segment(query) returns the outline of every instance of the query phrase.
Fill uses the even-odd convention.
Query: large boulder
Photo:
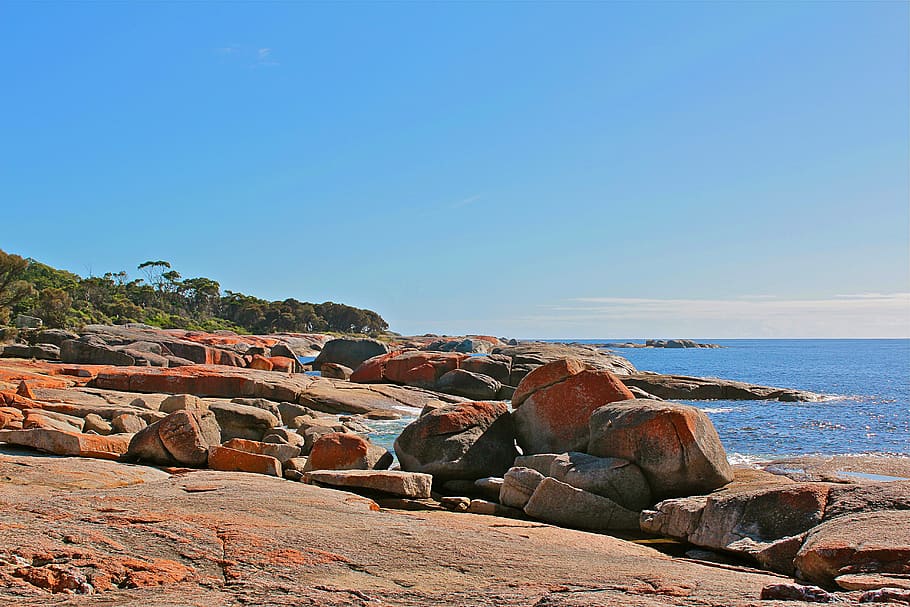
[[[627,460],[615,458],[600,458],[583,453],[571,452],[555,458],[549,469],[549,476],[579,489],[608,498],[629,510],[639,511],[651,504],[651,493],[650,488],[640,468]]]
[[[212,403],[209,408],[214,414],[221,429],[222,439],[227,440],[234,438],[241,438],[260,442],[267,432],[279,425],[279,419],[269,411],[252,406],[233,403]]]
[[[512,399],[518,443],[526,454],[577,451],[585,451],[588,444],[589,434],[589,420],[593,412],[600,407],[609,403],[631,399],[634,397],[617,377],[608,371],[587,369],[579,361],[567,360],[558,360],[538,368],[525,377],[518,386]]]
[[[211,412],[202,410],[181,410],[170,414],[163,419],[148,426],[133,436],[126,455],[128,459],[163,465],[177,464],[195,467],[203,467],[207,464],[209,447],[220,445],[221,435],[218,423]]]
[[[372,339],[364,338],[360,339],[346,338],[341,338],[328,341],[312,364],[314,370],[319,370],[324,363],[336,363],[355,370],[366,360],[389,352],[389,348],[385,343]]]
[[[393,457],[387,450],[371,443],[366,439],[356,434],[351,433],[329,432],[316,438],[310,451],[305,470],[346,470],[357,469],[361,470],[386,469],[393,463]]]
[[[596,495],[573,487],[548,476],[540,482],[524,508],[525,514],[537,519],[563,526],[596,531],[619,530],[638,530],[638,513],[625,509],[608,498]]]
[[[114,349],[97,337],[88,335],[77,339],[70,339],[63,342],[60,347],[60,359],[65,363],[95,364],[99,365],[132,366],[136,364],[136,359],[128,354]]]
[[[428,411],[405,428],[395,442],[395,451],[404,470],[431,474],[441,481],[458,479],[471,480],[492,476],[502,476],[511,466],[517,454],[514,444],[514,426],[506,404],[499,402],[465,402],[447,405]]]
[[[803,578],[821,585],[832,585],[839,575],[852,572],[910,574],[910,510],[886,510],[874,512],[852,514],[835,518],[818,526],[812,530],[796,556],[795,563]]]
[[[443,392],[477,400],[491,400],[496,398],[501,386],[500,382],[490,377],[461,369],[455,369],[442,375],[436,383],[436,389]]]
[[[511,358],[501,355],[492,354],[487,356],[474,356],[464,359],[461,363],[460,368],[474,373],[488,376],[503,384],[509,384],[511,369]]]
[[[638,399],[609,404],[597,409],[590,418],[590,439],[585,452],[601,457],[614,457],[628,460],[636,464],[642,469],[655,498],[659,499],[707,493],[733,481],[733,472],[714,426],[705,414],[697,408],[670,402]]]

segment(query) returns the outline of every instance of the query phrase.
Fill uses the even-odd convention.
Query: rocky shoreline
[[[644,373],[616,354],[580,345],[507,342],[491,336],[400,338],[390,342],[311,335],[246,336],[96,325],[77,335],[52,330],[28,333],[29,342],[5,347],[0,360],[0,497],[6,515],[0,526],[0,600],[20,604],[192,604],[597,605],[751,605],[780,599],[865,601],[910,599],[910,492],[909,467],[901,458],[845,461],[804,460],[769,463],[762,468],[730,466],[716,432],[703,412],[672,399],[819,400],[813,393],[720,380]],[[368,440],[371,421],[419,414],[394,443],[400,466],[390,470],[393,455]],[[675,559],[648,546],[674,543]]]

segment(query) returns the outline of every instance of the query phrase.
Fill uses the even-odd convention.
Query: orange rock
[[[208,467],[214,470],[256,473],[280,477],[282,476],[282,469],[279,460],[273,457],[242,451],[221,446],[214,446],[209,448],[208,455]]]
[[[259,370],[270,371],[274,368],[272,364],[266,357],[257,354],[253,356],[252,360],[248,366],[251,368]]]
[[[274,356],[267,359],[271,363],[273,371],[285,372],[289,373],[295,371],[297,367],[297,361],[288,357]]]
[[[514,409],[522,404],[530,395],[539,390],[564,380],[583,371],[585,367],[581,361],[574,359],[564,359],[551,362],[532,370],[519,384],[512,398],[512,405]]]
[[[37,450],[59,455],[91,457],[98,453],[112,454],[122,454],[127,452],[131,435],[111,435],[105,436],[51,429],[34,428],[19,430],[0,430],[0,442],[29,447]]]
[[[385,367],[388,361],[401,353],[396,351],[370,358],[363,362],[353,373],[350,378],[350,382],[361,383],[379,383],[385,381]]]
[[[23,397],[34,400],[36,397],[34,393],[31,389],[28,382],[22,379],[19,384],[17,391],[17,394]]]
[[[328,433],[320,436],[314,443],[304,470],[337,470],[387,468],[392,462],[392,458],[388,451],[371,443],[366,439],[358,435],[350,433]]]
[[[392,358],[385,363],[384,377],[390,381],[407,385],[431,388],[442,375],[459,367],[461,361],[469,356],[467,354],[413,351],[401,354]]]
[[[588,425],[592,413],[600,407],[609,403],[633,399],[634,395],[629,390],[614,374],[604,370],[583,370],[547,387],[533,391],[514,412],[518,442],[525,454],[544,453],[561,453],[571,451],[586,451],[589,433]]]

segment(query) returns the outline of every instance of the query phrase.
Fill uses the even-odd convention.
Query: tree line
[[[0,325],[8,324],[19,314],[39,317],[48,327],[77,328],[87,324],[120,324],[139,322],[159,327],[211,331],[225,329],[241,333],[266,334],[276,332],[327,332],[376,334],[388,329],[388,325],[377,312],[332,302],[317,304],[290,299],[270,301],[232,291],[222,291],[218,281],[206,277],[184,278],[165,260],[148,260],[137,267],[144,277],[130,278],[125,271],[83,278],[76,274],[0,250]]]

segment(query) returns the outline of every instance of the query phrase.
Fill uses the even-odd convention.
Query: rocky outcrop
[[[675,403],[637,399],[606,405],[597,409],[590,418],[590,439],[585,452],[601,457],[613,457],[631,461],[642,469],[656,499],[701,494],[725,485],[733,480],[733,472],[716,431],[707,416],[697,408]]]
[[[207,464],[210,469],[231,472],[242,472],[260,474],[278,477],[282,477],[282,466],[277,458],[261,453],[257,453],[246,450],[237,449],[226,446],[213,446],[208,449],[207,458]]]
[[[729,380],[673,375],[664,375],[648,372],[636,372],[620,377],[627,387],[635,387],[662,399],[683,400],[776,400],[788,402],[806,401],[811,402],[823,400],[822,396],[811,392],[791,389],[762,386]]]
[[[234,403],[213,403],[209,408],[214,415],[221,430],[222,441],[237,438],[259,441],[272,429],[279,425],[279,419],[269,411],[256,407]]]
[[[618,355],[597,349],[596,347],[578,344],[567,344],[540,342],[524,342],[520,344],[493,349],[493,353],[509,357],[512,361],[513,370],[517,367],[525,367],[526,373],[535,368],[551,362],[563,359],[575,359],[583,362],[586,367],[592,369],[606,370],[618,375],[624,375],[635,371],[635,367],[626,359]],[[513,372],[513,380],[510,385],[517,386],[522,377],[517,377]]]
[[[517,453],[514,446],[515,435],[513,422],[504,403],[478,402],[465,402],[443,406],[427,412],[405,428],[395,442],[395,451],[403,470],[431,474],[438,480],[464,479],[469,480],[492,476],[501,476],[512,464]]]
[[[502,505],[519,509],[523,509],[545,476],[536,470],[523,467],[512,467],[505,473],[500,489],[498,499]]]
[[[547,475],[579,489],[607,498],[627,509],[637,512],[652,504],[651,489],[640,467],[626,460],[615,458],[602,458],[582,453],[573,452],[558,455],[551,464]]]
[[[910,574],[910,510],[884,510],[875,512],[851,514],[835,518],[813,529],[795,557],[795,564],[802,577],[818,584],[833,585],[837,576],[853,572],[878,572],[898,574]]]
[[[556,453],[587,450],[589,437],[589,419],[594,411],[607,403],[632,399],[634,395],[609,371],[587,369],[581,362],[569,359],[553,362],[535,369],[519,384],[513,397],[514,416],[518,443],[525,454],[536,453]]]
[[[322,366],[327,363],[339,364],[352,369],[356,369],[366,360],[389,352],[388,345],[377,340],[364,338],[362,339],[340,338],[326,342],[321,351],[312,364],[314,370],[320,370]]]

